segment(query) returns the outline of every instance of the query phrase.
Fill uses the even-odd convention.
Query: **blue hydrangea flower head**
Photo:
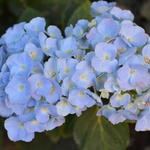
[[[150,37],[145,33],[144,29],[140,27],[133,22],[135,16],[128,10],[123,10],[115,6],[114,2],[99,1],[92,3],[91,10],[92,20],[79,19],[74,26],[72,25],[66,27],[64,33],[55,25],[51,25],[45,30],[46,23],[44,18],[40,17],[33,18],[29,23],[23,22],[10,27],[0,39],[0,116],[5,117],[5,126],[9,138],[13,141],[24,141],[29,142],[33,139],[36,132],[42,132],[51,130],[62,125],[65,121],[65,116],[72,114],[79,116],[88,108],[95,106],[100,108],[96,115],[106,117],[113,125],[127,120],[136,121],[135,130],[142,131],[150,130],[149,124],[150,116],[149,110],[150,104]]]

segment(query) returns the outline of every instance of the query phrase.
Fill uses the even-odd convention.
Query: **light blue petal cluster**
[[[91,8],[92,21],[84,19],[78,20],[74,26],[70,25],[65,28],[64,34],[57,26],[51,25],[46,28],[46,23],[44,18],[40,17],[33,18],[29,23],[23,22],[10,27],[0,39],[0,116],[6,118],[4,125],[7,131],[9,138],[13,141],[17,141],[21,140],[27,142],[31,141],[34,137],[35,132],[42,132],[51,130],[62,125],[65,121],[65,116],[72,114],[79,116],[87,109],[95,105],[99,108],[97,115],[105,116],[109,121],[115,124],[128,120],[137,121],[135,128],[138,131],[143,131],[150,130],[150,50],[150,37],[145,33],[144,29],[134,23],[134,15],[128,10],[123,10],[115,6],[114,2],[99,1],[92,3]]]

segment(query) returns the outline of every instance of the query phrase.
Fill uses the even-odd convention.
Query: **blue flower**
[[[57,61],[58,76],[59,80],[62,80],[66,77],[70,77],[74,72],[76,66],[78,62],[76,59],[70,58],[67,59],[63,58],[61,59],[60,57]]]
[[[150,44],[148,44],[145,46],[144,47],[142,50],[142,54],[144,58],[145,63],[150,64]]]
[[[56,102],[60,99],[61,95],[61,88],[59,84],[58,85],[57,81],[53,80],[51,82],[52,85],[51,88],[50,88],[48,93],[47,93],[45,97],[47,102],[51,103],[55,103]]]
[[[60,100],[56,105],[58,115],[63,116],[67,116],[69,114],[74,114],[75,112],[74,108],[72,104],[69,104],[71,103],[66,100],[66,99],[62,98],[64,99],[60,99]]]
[[[81,108],[77,106],[74,107],[75,113],[78,117],[82,115],[82,112],[86,110],[88,108],[86,107]]]
[[[5,91],[8,95],[9,99],[10,102],[16,104],[24,104],[28,102],[30,97],[30,85],[28,81],[22,77],[18,76],[14,76],[10,81],[5,89]]]
[[[28,130],[26,131],[30,133],[39,132],[43,132],[45,128],[43,123],[41,123],[35,119],[31,120],[30,120],[24,123],[26,124],[24,124],[26,130]]]
[[[7,119],[6,119],[4,124],[6,131],[7,129],[8,136],[11,140],[16,142],[17,141],[21,140],[27,142],[33,141],[32,140],[34,137],[34,133],[28,132],[27,131],[24,125],[24,123],[19,120],[18,117],[11,117]]]
[[[5,48],[6,47],[2,46],[0,48],[0,72],[1,70],[1,69],[6,60],[7,55],[6,54]]]
[[[57,58],[53,57],[51,57],[51,59],[50,57],[46,63],[45,61],[44,68],[44,74],[47,78],[52,79],[56,79],[57,77],[58,72],[57,67]]]
[[[116,111],[115,108],[114,108],[109,105],[104,105],[97,113],[98,116],[106,116],[104,117],[108,118],[109,121],[113,124],[117,124],[126,120],[127,119],[132,117],[132,120],[134,117],[134,119],[136,118],[135,115],[131,114],[133,113],[128,113],[127,111],[125,112],[124,110],[120,110]]]
[[[97,116],[106,116],[104,117],[109,118],[112,114],[116,112],[115,108],[114,108],[109,105],[103,105],[105,106],[101,107],[97,113]]]
[[[150,129],[150,124],[149,126],[150,122],[150,111],[148,110],[146,110],[142,112],[137,121],[135,128],[136,131],[149,131]]]
[[[87,38],[89,43],[91,44],[93,48],[95,47],[97,43],[101,42],[103,40],[102,37],[98,32],[97,28],[96,27],[92,27],[94,28],[91,28],[88,34],[86,34],[86,38]]]
[[[113,8],[116,4],[115,2],[111,2],[109,3],[105,1],[100,1],[96,2],[93,2],[91,6],[91,15],[93,16],[97,16],[102,14],[105,13]]]
[[[33,67],[31,72],[32,74],[39,73],[43,73],[44,71],[43,65],[39,62],[38,61],[33,63]]]
[[[55,55],[55,51],[58,50],[58,46],[57,41],[58,43],[57,39],[53,38],[47,38],[47,36],[43,33],[41,32],[39,35],[39,40],[41,48],[43,52],[44,53],[48,56],[52,56]]]
[[[108,118],[111,123],[113,124],[117,124],[122,122],[126,120],[126,118],[123,114],[123,111],[121,110],[119,110],[114,113]]]
[[[112,97],[111,95],[110,102],[110,104],[114,107],[126,106],[126,105],[130,103],[130,95],[127,93],[123,94],[119,93],[114,93]]]
[[[85,32],[86,29],[87,30],[89,22],[89,21],[85,19],[81,19],[79,20],[78,20],[76,24],[77,26],[81,26]]]
[[[53,25],[49,25],[51,26],[48,26],[47,31],[47,33],[51,38],[62,39],[62,35],[60,29],[57,27]]]
[[[83,26],[77,25],[73,28],[73,29],[72,33],[73,31],[72,35],[75,36],[76,39],[80,39],[84,37],[82,36],[86,35],[84,33],[84,29],[81,27]]]
[[[112,75],[108,75],[107,79],[104,84],[104,89],[110,92],[114,92],[119,90],[119,87],[116,79],[114,75],[110,74]]]
[[[52,116],[56,115],[55,116],[57,115],[56,108],[55,106],[47,104],[40,104],[40,106],[37,106],[35,109],[35,116],[38,122],[39,121],[41,123],[45,123],[46,122],[50,119],[50,115],[54,115]]]
[[[116,47],[112,44],[104,43],[100,43],[96,45],[95,52],[95,57],[92,58],[92,66],[96,71],[102,73],[100,72],[105,72],[110,73],[115,71],[118,65],[118,63],[116,59],[115,60],[116,54]]]
[[[43,54],[40,48],[39,48],[35,45],[32,43],[27,43],[25,46],[24,51],[27,52],[28,55],[35,61],[41,61],[43,57]]]
[[[65,121],[64,117],[60,116],[55,116],[57,117],[51,117],[48,122],[44,124],[45,130],[48,131],[52,130],[53,129],[62,125]]]
[[[52,84],[50,80],[41,74],[34,74],[30,76],[29,79],[28,79],[31,86],[31,96],[36,99],[38,100],[41,99],[41,96],[47,96],[48,92],[49,94],[50,89],[52,86]]]
[[[72,78],[71,78],[73,82],[74,82],[77,87],[82,88],[87,88],[93,85],[94,85],[95,79],[95,75],[93,70],[86,61],[81,61],[76,67],[75,73],[73,74]]]
[[[85,93],[92,98],[93,98],[98,106],[102,106],[103,104],[101,100],[101,97],[95,93],[94,93],[87,89],[88,90],[84,90]]]
[[[119,22],[116,21],[112,19],[108,18],[107,19],[103,19],[98,25],[97,28],[98,32],[101,36],[104,41],[110,40],[116,36],[117,36],[120,30],[120,26]]]
[[[144,29],[138,26],[127,24],[128,25],[124,24],[126,25],[122,25],[120,33],[122,37],[124,37],[125,42],[130,46],[141,47],[148,41],[148,36],[145,32]]]
[[[114,41],[114,44],[117,49],[117,54],[118,56],[126,51],[127,51],[127,50],[129,47],[124,41],[121,37],[117,37]]]
[[[7,59],[6,64],[7,64],[10,71],[11,76],[18,75],[24,76],[25,77],[29,76],[32,70],[33,65],[33,61],[32,60],[28,55],[28,54],[24,52],[25,53],[15,54],[12,55]]]
[[[8,108],[5,102],[5,96],[0,96],[0,108],[1,112],[0,110],[0,116],[4,117],[8,117],[11,116],[13,112],[12,111],[10,108]]]
[[[4,43],[5,41],[7,48],[6,46],[6,51],[10,54],[23,51],[25,45],[29,38],[28,35],[26,35],[24,28],[25,23],[23,22],[18,24],[17,24],[7,30],[6,33],[1,37],[4,39]]]
[[[17,115],[23,114],[26,109],[27,109],[27,105],[30,100],[26,103],[25,104],[21,104],[15,103],[9,100],[7,96],[5,99],[6,106],[10,109],[11,109],[11,111]]]
[[[46,23],[44,18],[40,17],[35,17],[37,18],[33,18],[30,22],[25,24],[24,27],[27,32],[32,32],[30,33],[34,32],[37,33],[42,32],[46,31],[45,30]]]
[[[7,63],[3,64],[2,69],[1,67],[0,78],[0,87],[5,87],[8,83],[10,78],[10,74],[8,66],[5,64]]]
[[[82,19],[80,21],[79,19],[75,26],[74,28],[72,25],[66,27],[65,29],[65,33],[66,37],[73,36],[77,39],[80,40],[85,36],[85,32],[88,28],[88,22],[89,24],[88,20]]]
[[[70,90],[71,91],[74,87],[75,89],[75,83],[73,83],[73,81],[68,77],[66,77],[63,81],[63,82],[61,86],[62,95],[67,96],[68,96]]]
[[[65,36],[68,37],[73,35],[73,25],[70,25],[66,27],[64,33],[65,31]]]
[[[23,112],[18,115],[19,120],[23,122],[26,122],[34,119],[35,117],[35,109],[32,107],[34,106],[30,107],[27,107],[26,110],[25,108]],[[29,104],[31,101],[30,99]]]
[[[96,102],[95,101],[95,100],[88,95],[82,90],[78,89],[72,89],[74,90],[70,91],[69,95],[68,100],[71,104],[80,108],[89,107],[93,106]]]
[[[127,10],[123,10],[117,7],[113,7],[111,11],[109,12],[118,19],[123,20],[129,20],[133,21],[134,20],[134,16],[131,11]]]
[[[59,49],[60,50],[56,51],[56,55],[59,57],[62,57],[66,58],[77,55],[79,53],[76,39],[73,37],[68,37],[64,39],[59,42]]]
[[[125,109],[126,110],[135,114],[138,114],[139,112],[138,108],[136,104],[132,102],[131,102],[124,107]]]
[[[117,73],[117,80],[119,85],[122,90],[130,90],[138,88],[145,88],[149,86],[150,84],[150,75],[148,71],[148,68],[144,67],[146,66],[135,64],[131,65],[125,65],[118,70]]]

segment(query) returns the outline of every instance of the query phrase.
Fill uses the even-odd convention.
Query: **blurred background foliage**
[[[138,133],[134,131],[134,124],[129,125],[129,126],[125,123],[114,126],[105,119],[101,117],[97,117],[95,116],[97,108],[92,108],[87,111],[79,118],[74,115],[66,116],[66,123],[62,126],[51,131],[40,134],[36,134],[36,138],[30,143],[20,142],[13,143],[7,138],[7,134],[3,126],[4,119],[0,119],[0,150],[150,150],[150,133],[146,132]],[[48,25],[56,25],[63,30],[67,25],[71,24],[75,24],[76,21],[81,18],[90,19],[90,5],[93,0],[29,0],[0,0],[0,36],[5,32],[7,28],[13,25],[22,21],[28,21],[34,17],[40,16],[45,18]],[[150,34],[150,0],[115,0],[118,6],[122,8],[129,9],[134,13],[135,17],[135,22],[146,30],[146,32]],[[106,0],[109,1],[114,1],[112,0]],[[129,133],[129,128],[130,130],[130,136]]]

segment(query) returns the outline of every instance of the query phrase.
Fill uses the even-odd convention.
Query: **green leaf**
[[[61,134],[63,138],[71,138],[73,136],[73,132],[74,126],[76,119],[79,119],[75,116],[77,115],[69,115],[64,119],[66,120],[64,125],[60,127]]]
[[[90,20],[91,19],[90,12],[90,8],[91,4],[89,0],[87,0],[75,10],[73,14],[69,20],[68,24],[74,24],[78,21],[76,20],[82,19],[86,19]]]
[[[57,143],[60,139],[61,137],[61,133],[60,128],[56,128],[50,131],[45,132],[45,133],[53,143]]]
[[[39,1],[35,0],[26,0],[27,5],[41,12],[46,18],[48,24],[53,24],[58,26],[61,27],[62,16],[63,16],[65,10],[68,5],[69,2],[70,4],[70,1],[80,1],[78,0],[37,0]]]
[[[141,15],[147,19],[150,20],[150,16],[149,12],[150,8],[150,1],[146,1],[143,5],[141,9]]]
[[[24,142],[16,142],[16,146],[18,147],[18,150],[50,150],[52,146],[52,144],[48,137],[44,134],[39,133],[41,134],[36,134],[36,135],[35,139],[31,142],[28,143]]]
[[[100,117],[96,116],[97,109],[94,107],[83,113],[85,114],[83,114],[76,122],[74,129],[74,138],[76,142],[79,146],[81,150],[125,150],[128,144],[129,136],[129,132],[128,125],[127,123],[123,123],[116,125],[111,124],[108,120],[103,117]]]
[[[69,20],[69,17],[70,19],[72,15],[77,8],[87,1],[88,0],[81,0],[83,1],[79,0],[70,0],[67,4],[66,2],[66,6],[62,14],[61,20],[62,18],[61,23],[62,21],[62,25],[64,28],[67,24]]]
[[[7,0],[7,4],[9,9],[16,17],[20,16],[20,15],[24,9],[24,5],[21,0],[12,0],[14,1],[10,0]]]
[[[40,16],[38,17],[42,16],[40,12],[39,12],[33,8],[29,7],[25,7],[27,8],[24,10],[19,18],[18,22],[27,21],[27,22],[31,20],[32,18],[36,17]]]

